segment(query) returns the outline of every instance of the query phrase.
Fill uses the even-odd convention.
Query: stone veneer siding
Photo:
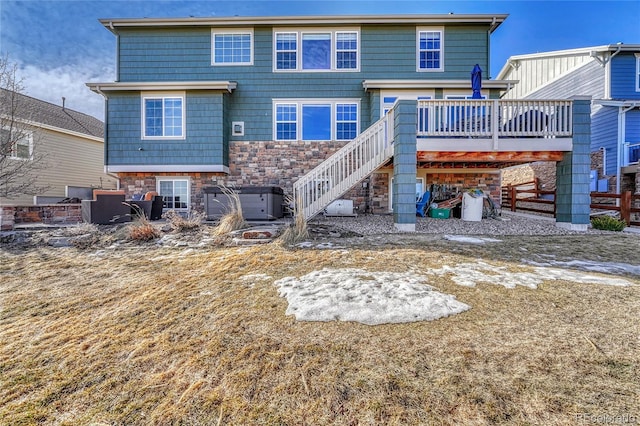
[[[156,191],[156,176],[167,177],[191,177],[191,206],[198,211],[204,211],[204,202],[203,187],[223,184],[230,187],[253,186],[281,186],[287,195],[291,195],[294,181],[308,172],[345,145],[345,142],[312,142],[302,141],[280,142],[237,142],[231,141],[229,158],[233,160],[229,166],[229,175],[222,173],[151,173],[119,173],[121,189],[125,190],[127,199],[151,191]],[[374,174],[344,194],[342,198],[353,200],[356,212],[360,214],[367,213],[384,214],[389,213],[389,182],[393,169]],[[442,173],[427,173],[426,184],[433,183],[455,185],[462,189],[477,188],[489,191],[495,199],[499,200],[500,189],[499,174],[493,173],[458,173],[448,170]],[[417,174],[422,175],[419,168]]]

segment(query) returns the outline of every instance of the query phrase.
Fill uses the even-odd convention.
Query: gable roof
[[[512,68],[517,67],[518,62],[523,60],[538,59],[561,57],[578,57],[583,56],[591,58],[597,58],[603,54],[616,54],[623,51],[628,52],[640,52],[640,44],[621,44],[613,44],[562,50],[540,52],[528,54],[516,55],[509,57],[503,67],[498,74],[497,79],[503,79],[508,78]]]
[[[249,26],[282,26],[327,25],[394,24],[414,24],[418,25],[449,24],[481,24],[490,25],[490,32],[492,32],[507,18],[508,14],[451,14],[380,15],[344,15],[322,16],[278,16],[244,17],[235,16],[223,17],[154,18],[124,18],[102,19],[98,20],[108,29],[116,35],[118,28],[163,27],[226,27]]]
[[[21,116],[16,118],[29,122],[34,125],[70,133],[75,133],[97,138],[102,139],[104,134],[104,123],[96,118],[92,116],[58,105],[43,101],[20,93],[12,92],[0,87],[0,99],[5,99],[12,94],[18,97],[18,101],[21,104],[20,111],[27,111],[29,116]],[[6,111],[7,102],[2,101],[0,104],[0,115]]]

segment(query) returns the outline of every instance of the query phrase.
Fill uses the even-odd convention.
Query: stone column
[[[417,101],[401,100],[394,105],[394,169],[393,200],[392,200],[394,223],[397,230],[408,232],[415,232],[416,216],[416,198],[415,189],[416,185],[417,157],[416,131],[417,127]]]
[[[590,116],[591,110],[591,96],[573,96],[573,147],[571,152],[566,152],[562,161],[557,163],[556,215],[556,226],[567,229],[585,231],[590,223],[590,170],[591,120]]]

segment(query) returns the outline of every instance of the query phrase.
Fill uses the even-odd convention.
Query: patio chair
[[[416,205],[416,214],[420,216],[421,217],[425,217],[427,211],[431,196],[431,192],[427,190],[417,202]]]

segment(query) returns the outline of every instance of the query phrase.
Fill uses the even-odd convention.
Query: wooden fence
[[[548,214],[556,216],[555,191],[543,190],[538,189],[538,180],[502,187],[502,201],[501,206],[514,212],[519,211],[525,211]],[[640,194],[632,194],[629,190],[620,194],[610,193],[591,192],[591,202],[590,207],[593,213],[608,211],[618,212],[620,218],[626,222],[628,226],[640,226]]]

